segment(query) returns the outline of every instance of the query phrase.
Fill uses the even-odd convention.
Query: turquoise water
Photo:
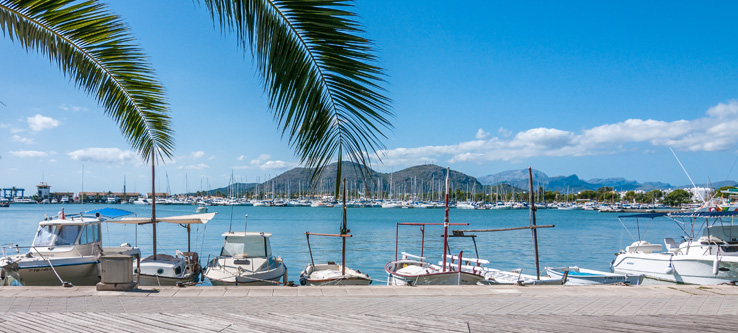
[[[273,254],[282,257],[289,270],[290,280],[297,281],[298,275],[310,260],[304,232],[339,233],[341,208],[220,206],[212,206],[209,211],[219,213],[206,225],[192,226],[192,250],[199,252],[204,265],[208,256],[220,253],[223,232],[244,230],[244,215],[249,214],[246,230],[272,233],[271,243]],[[634,241],[618,220],[619,213],[599,213],[595,211],[538,210],[537,217],[538,225],[554,224],[555,228],[539,229],[538,235],[541,266],[577,266],[607,271],[615,253]],[[395,235],[397,222],[414,222],[437,223],[443,222],[443,209],[406,209],[348,208],[348,225],[353,237],[347,239],[347,266],[366,272],[378,283],[386,280],[384,265],[395,258]],[[535,274],[532,239],[530,230],[477,233],[479,257],[490,261],[489,267],[504,269],[524,268],[524,273]],[[56,215],[63,205],[16,205],[0,209],[0,244],[29,245],[44,214]],[[451,223],[469,223],[469,226],[454,226],[450,229],[486,229],[524,226],[529,224],[528,210],[464,210],[450,209]],[[122,225],[107,223],[102,226],[104,246],[115,246],[127,242],[138,245],[145,256],[152,253],[151,226]],[[175,250],[186,251],[187,241],[186,230],[178,225],[160,223],[157,228],[159,253],[174,254]],[[312,236],[311,241],[315,262],[329,260],[339,262],[341,255],[341,242],[339,238]],[[662,245],[664,236],[679,239],[680,230],[674,223],[664,220],[651,223],[644,239]],[[438,261],[442,251],[443,226],[426,226],[425,256],[432,261]],[[400,226],[399,250],[419,255],[421,234],[418,226]],[[463,250],[465,257],[474,257],[474,245],[470,238],[450,238],[449,245],[453,254]],[[194,214],[196,206],[171,206],[157,205],[157,216]],[[113,205],[112,207],[133,211],[140,217],[150,216],[150,206],[128,205]],[[67,214],[85,210],[108,207],[104,205],[65,205]],[[625,221],[632,234],[638,236],[634,221]],[[641,234],[647,224],[642,219]]]

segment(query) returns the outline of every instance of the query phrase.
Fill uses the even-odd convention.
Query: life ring
[[[709,210],[711,212],[715,212],[719,211],[719,208],[717,207],[710,207]]]

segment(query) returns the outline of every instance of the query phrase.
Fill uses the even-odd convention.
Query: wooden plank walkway
[[[140,332],[155,331],[196,332],[259,332],[392,331],[396,330],[426,332],[520,332],[531,331],[570,332],[575,331],[672,332],[676,331],[725,332],[738,327],[738,287],[732,286],[538,286],[520,287],[460,286],[391,287],[383,286],[356,287],[166,287],[129,292],[98,292],[92,287],[0,287],[0,332],[53,331],[85,332],[92,331]]]

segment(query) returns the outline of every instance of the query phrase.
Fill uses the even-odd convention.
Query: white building
[[[40,183],[40,184],[36,186],[37,188],[37,196],[40,198],[49,198],[50,196],[50,187],[47,183],[43,182]]]

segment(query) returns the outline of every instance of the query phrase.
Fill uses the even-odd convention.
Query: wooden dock
[[[337,331],[501,332],[546,331],[552,332],[609,331],[673,332],[677,331],[726,332],[738,328],[738,286],[707,286],[668,285],[664,286],[439,286],[405,287],[374,286],[362,287],[172,287],[150,288],[132,292],[97,292],[94,287],[0,287],[0,332],[61,331],[67,332],[94,331],[135,332],[160,331],[193,332],[314,332]]]

